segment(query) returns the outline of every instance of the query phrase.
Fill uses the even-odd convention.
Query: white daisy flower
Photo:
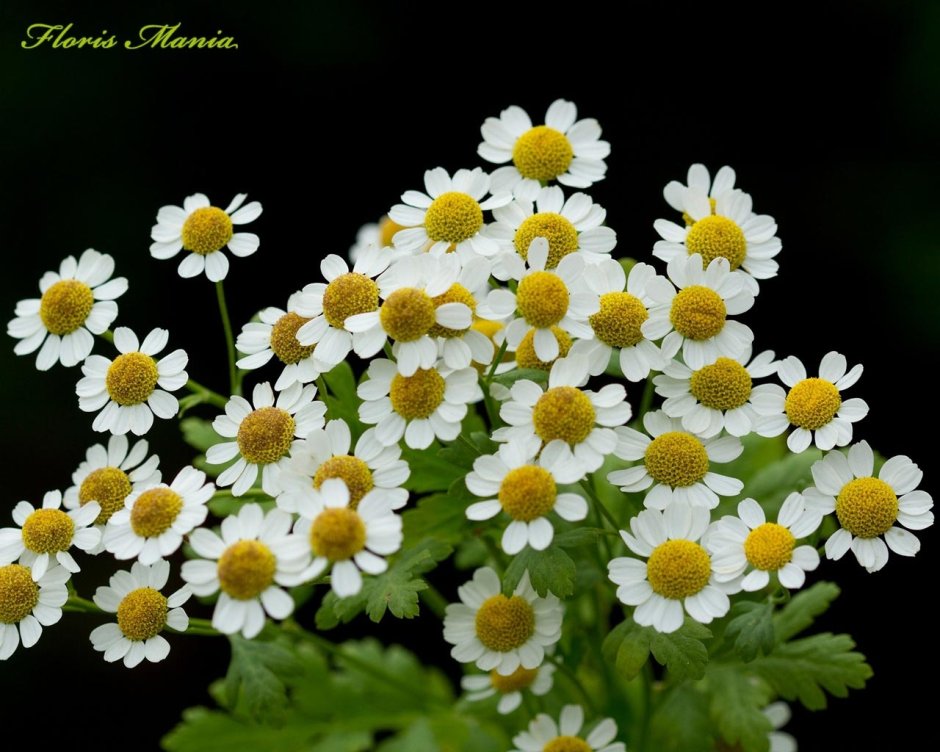
[[[546,390],[531,380],[518,380],[511,386],[510,399],[501,405],[500,417],[509,425],[495,430],[492,437],[497,441],[520,440],[527,443],[534,436],[546,444],[556,439],[566,443],[587,473],[598,469],[606,456],[614,451],[617,441],[613,426],[621,426],[631,418],[632,410],[626,399],[626,389],[620,384],[608,384],[596,392],[581,388],[588,381],[588,363],[584,357],[568,357],[555,362],[550,373]]]
[[[114,332],[114,343],[120,354],[112,361],[102,356],[94,355],[88,357],[82,367],[84,377],[76,385],[80,408],[88,413],[100,410],[93,423],[93,430],[121,435],[130,431],[140,436],[150,430],[155,416],[165,419],[176,417],[179,407],[178,399],[168,392],[177,390],[186,384],[188,376],[185,370],[189,358],[184,350],[178,349],[158,360],[153,357],[166,347],[169,335],[167,330],[157,328],[151,331],[141,344],[131,328],[119,327]]]
[[[499,694],[500,698],[497,705],[497,712],[503,715],[511,713],[521,705],[523,698],[523,691],[529,691],[535,696],[543,696],[549,693],[553,686],[553,676],[556,666],[547,662],[534,669],[518,668],[509,676],[502,676],[494,670],[484,675],[475,674],[462,677],[461,688],[467,693],[466,700],[473,702],[480,701]]]
[[[0,528],[0,564],[8,564],[17,561],[30,569],[34,580],[39,581],[50,566],[57,563],[70,573],[80,572],[80,567],[69,552],[72,547],[85,551],[95,548],[101,540],[101,531],[92,525],[101,511],[97,502],[90,502],[84,506],[67,512],[62,510],[62,493],[55,489],[44,494],[42,508],[36,509],[28,501],[21,501],[14,507],[12,515],[15,523],[20,527]]]
[[[713,213],[717,198],[726,192],[735,188],[736,172],[729,166],[725,165],[720,168],[712,179],[708,170],[703,164],[695,163],[690,166],[687,175],[687,186],[675,180],[668,182],[663,191],[663,195],[667,203],[675,210],[683,213],[683,219],[687,225],[692,225],[695,220],[685,212],[685,194],[690,189],[695,189],[703,192],[709,200]]]
[[[462,663],[474,663],[482,671],[496,670],[500,676],[509,676],[519,668],[535,669],[543,662],[546,648],[556,644],[560,637],[564,609],[558,598],[549,592],[544,598],[538,596],[531,586],[527,570],[511,596],[503,595],[501,583],[495,571],[487,566],[475,570],[472,580],[457,588],[461,603],[446,606],[444,625],[444,639],[453,645],[450,656]]]
[[[438,355],[449,369],[457,370],[468,367],[474,362],[482,366],[490,365],[495,351],[493,340],[476,327],[473,321],[468,326],[456,328],[435,324],[429,332],[429,336],[437,338],[438,346]],[[442,294],[433,298],[434,305],[439,309],[445,304],[461,303],[470,309],[472,318],[479,321],[476,317],[479,300],[483,299],[489,290],[488,283],[490,275],[489,264],[486,260],[475,257],[462,266],[456,282]],[[400,352],[401,345],[396,345],[396,351]]]
[[[170,259],[183,250],[190,252],[179,265],[178,272],[184,278],[196,277],[204,271],[210,281],[222,281],[228,273],[229,262],[222,249],[226,247],[237,257],[248,257],[258,249],[260,240],[256,234],[244,232],[234,233],[234,226],[250,223],[262,214],[262,205],[256,201],[242,205],[248,194],[237,194],[225,210],[211,205],[207,196],[199,193],[185,197],[183,207],[169,205],[161,207],[157,215],[157,223],[152,227],[150,253],[155,259]]]
[[[495,192],[489,198],[482,200],[490,192],[491,178],[480,168],[457,170],[452,177],[441,166],[427,171],[424,175],[425,194],[419,191],[407,191],[400,197],[404,203],[393,206],[387,215],[395,222],[405,228],[392,236],[395,249],[410,253],[425,251],[438,255],[454,250],[461,260],[468,260],[474,256],[491,257],[499,251],[498,244],[480,231],[484,229],[484,212],[508,204],[513,198],[509,192]]]
[[[7,325],[7,334],[19,340],[13,351],[18,355],[29,354],[39,349],[36,361],[37,370],[44,371],[50,369],[57,361],[67,367],[77,365],[91,353],[94,343],[94,335],[101,334],[108,329],[117,316],[118,308],[114,300],[127,291],[128,281],[122,277],[110,279],[114,269],[114,258],[88,248],[77,261],[72,255],[61,261],[58,273],[50,271],[44,274],[39,283],[41,298],[20,300],[16,305],[15,316]]]
[[[43,626],[51,626],[62,618],[62,607],[68,600],[67,582],[71,575],[68,570],[55,564],[47,569],[41,578],[34,580],[29,568],[20,564],[8,564],[0,566],[0,660],[8,660],[22,641],[23,648],[33,647],[40,638]]]
[[[320,361],[313,345],[301,345],[297,338],[298,329],[311,320],[292,311],[288,312],[274,307],[269,307],[258,313],[260,321],[245,323],[237,339],[235,348],[245,356],[235,362],[238,369],[253,370],[261,368],[275,357],[284,366],[273,388],[279,392],[295,383],[304,384],[314,381],[324,371],[328,371],[330,366]]]
[[[933,525],[932,498],[926,491],[917,490],[923,475],[919,467],[906,456],[901,455],[888,459],[874,478],[874,454],[867,442],[861,441],[850,447],[846,455],[837,451],[830,452],[821,460],[814,463],[812,470],[815,485],[804,492],[808,507],[823,514],[835,512],[841,528],[827,539],[825,546],[827,559],[839,559],[851,548],[859,563],[870,572],[879,571],[888,561],[889,549],[902,556],[913,556],[920,550],[920,541],[908,530],[921,530]]]
[[[817,530],[822,520],[822,513],[807,508],[802,495],[794,492],[787,497],[779,511],[776,522],[767,522],[765,512],[758,502],[750,498],[742,500],[737,506],[738,516],[725,516],[713,526],[707,537],[707,547],[713,559],[713,566],[718,582],[728,582],[741,578],[741,589],[748,592],[761,590],[770,583],[770,573],[774,573],[783,587],[792,590],[803,587],[806,572],[815,570],[819,564],[819,555],[812,545],[797,546],[796,541],[807,537]]]
[[[527,113],[518,106],[511,106],[502,111],[499,118],[488,117],[480,129],[484,140],[478,147],[478,154],[487,161],[498,164],[512,161],[512,165],[496,169],[491,176],[494,191],[512,191],[519,199],[534,200],[544,182],[555,180],[564,185],[577,188],[586,188],[603,179],[606,172],[605,159],[610,153],[610,144],[600,139],[601,127],[594,118],[577,120],[577,107],[572,103],[559,98],[548,107],[543,124],[534,127]]]
[[[474,470],[467,474],[465,481],[470,492],[487,499],[469,506],[465,512],[470,520],[487,520],[504,511],[512,520],[505,530],[502,539],[503,550],[510,555],[518,554],[527,544],[536,550],[545,550],[554,538],[554,529],[547,515],[551,510],[567,521],[585,520],[588,510],[587,503],[579,494],[558,492],[557,485],[576,483],[584,477],[585,471],[562,440],[551,441],[542,449],[542,440],[534,435],[527,440],[510,441],[500,446],[497,454],[478,457],[474,463]]]
[[[385,557],[399,550],[402,542],[402,520],[392,509],[390,498],[375,490],[368,492],[353,504],[350,492],[342,478],[329,478],[301,504],[294,532],[308,547],[308,551],[313,557],[312,563],[295,577],[292,584],[299,584],[315,579],[331,568],[331,589],[340,598],[356,595],[362,588],[362,572],[373,575],[381,574],[388,568]]]
[[[558,725],[548,714],[540,713],[530,722],[528,730],[518,734],[512,739],[515,747],[512,752],[627,752],[624,743],[613,741],[617,733],[617,724],[610,718],[606,718],[597,723],[586,737],[579,736],[584,722],[584,710],[578,705],[565,705],[561,711]]]
[[[711,463],[725,463],[736,459],[743,452],[743,446],[736,436],[704,439],[683,428],[681,421],[667,416],[663,410],[646,413],[642,419],[647,435],[626,426],[617,430],[617,441],[613,454],[624,460],[643,460],[642,464],[607,474],[608,481],[625,492],[637,492],[649,489],[643,502],[647,508],[658,510],[666,509],[674,502],[683,502],[691,506],[711,509],[719,504],[719,496],[736,496],[743,488],[743,483],[737,479],[711,471]]]
[[[394,222],[387,215],[383,215],[378,223],[367,223],[361,226],[357,232],[356,239],[353,245],[349,248],[348,257],[354,264],[368,248],[379,248],[393,260],[402,254],[393,248],[393,237],[397,232],[406,228]]]
[[[664,278],[656,277],[647,285],[647,292],[655,304],[650,310],[650,316],[641,326],[642,334],[652,341],[664,337],[661,347],[666,358],[672,358],[681,348],[683,360],[691,369],[698,369],[720,357],[738,358],[753,342],[753,332],[746,326],[737,321],[727,320],[727,316],[743,313],[751,308],[754,302],[753,293],[747,288],[741,275],[732,274],[727,260],[720,257],[713,259],[704,270],[701,256],[694,254],[690,256],[675,256],[666,267],[671,284]]]
[[[797,357],[791,356],[781,361],[778,368],[779,378],[790,388],[788,393],[776,385],[753,401],[764,416],[755,421],[754,431],[762,436],[771,437],[779,435],[792,425],[794,429],[787,438],[787,445],[792,452],[801,453],[813,443],[826,452],[834,447],[847,445],[852,440],[852,425],[866,416],[869,408],[866,402],[858,397],[843,401],[841,392],[855,384],[863,373],[863,367],[860,363],[847,372],[847,359],[839,353],[833,351],[826,354],[821,361],[818,377],[807,377],[805,366]]]
[[[797,742],[793,736],[779,730],[788,723],[792,715],[789,706],[783,702],[773,702],[761,711],[770,722],[773,729],[768,736],[770,744],[769,752],[797,752]]]
[[[704,625],[725,615],[731,606],[727,593],[739,590],[735,583],[721,583],[717,580],[712,559],[699,541],[709,525],[710,515],[708,509],[679,502],[669,505],[664,511],[648,509],[642,511],[630,521],[630,532],[621,531],[622,538],[632,552],[646,561],[631,557],[614,558],[609,564],[609,577],[618,586],[617,597],[623,604],[636,607],[633,617],[637,624],[665,633],[673,632],[683,626],[684,612]]]
[[[219,593],[212,620],[212,627],[225,634],[239,633],[248,640],[255,637],[264,626],[266,613],[273,619],[286,619],[295,608],[292,598],[281,586],[291,586],[298,572],[308,565],[308,545],[302,538],[290,534],[292,516],[278,509],[272,509],[266,515],[258,504],[245,504],[238,512],[224,519],[221,526],[221,536],[205,528],[197,528],[191,535],[189,541],[196,554],[204,558],[185,562],[180,573],[194,594],[201,597]]]
[[[253,405],[241,396],[232,396],[225,407],[225,414],[215,417],[213,428],[220,436],[234,440],[213,445],[207,450],[206,461],[210,464],[223,464],[237,457],[237,461],[220,473],[216,482],[219,487],[232,486],[232,496],[241,496],[254,485],[260,468],[262,479],[262,488],[267,495],[276,496],[280,491],[279,478],[280,472],[296,439],[303,439],[313,430],[323,427],[326,408],[324,402],[314,401],[316,385],[303,386],[297,382],[278,394],[276,399],[269,382],[255,385],[252,395]]]
[[[170,484],[158,484],[130,494],[126,499],[124,508],[113,514],[105,530],[103,540],[104,547],[119,560],[136,558],[144,565],[151,565],[161,558],[168,557],[180,547],[183,537],[205,521],[208,512],[206,504],[215,492],[215,485],[205,482],[206,474],[190,466],[182,469]]]
[[[167,597],[160,592],[168,580],[170,565],[166,560],[156,560],[150,566],[136,561],[130,571],[119,571],[110,578],[109,586],[99,586],[94,596],[94,603],[105,612],[117,614],[117,623],[105,623],[91,631],[90,639],[95,650],[103,653],[104,661],[113,662],[122,659],[126,668],[134,668],[145,659],[154,664],[164,660],[170,652],[170,645],[160,633],[167,627],[182,633],[188,628],[189,618],[181,607],[192,595],[188,587],[183,587]]]
[[[479,401],[483,396],[478,381],[478,372],[472,368],[449,371],[434,367],[416,370],[410,377],[402,375],[394,362],[384,359],[374,359],[368,367],[368,379],[359,384],[357,394],[364,401],[359,407],[359,417],[363,423],[375,425],[375,437],[384,446],[396,445],[403,437],[407,446],[416,449],[425,449],[437,438],[443,441],[454,441],[461,430],[461,422],[466,415],[468,404]]]
[[[734,436],[741,437],[751,433],[760,416],[773,414],[760,400],[761,396],[771,394],[780,387],[770,384],[754,386],[753,380],[777,373],[778,365],[773,351],[765,351],[751,359],[751,346],[737,358],[718,357],[715,361],[694,370],[674,359],[663,368],[664,373],[654,378],[657,394],[665,398],[661,409],[671,418],[680,418],[685,429],[704,438],[716,436],[723,430]]]

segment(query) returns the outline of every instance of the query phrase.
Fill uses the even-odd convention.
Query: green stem
[[[495,542],[488,535],[483,535],[481,538],[489,554],[498,573],[501,577],[505,568],[503,552]]]
[[[386,341],[383,349],[386,356],[389,360],[394,360],[394,355],[392,351],[392,347],[388,341]]]
[[[464,444],[468,448],[472,451],[474,455],[478,456],[480,455],[480,451],[467,437],[462,434],[458,434],[457,440]]]
[[[228,401],[224,396],[193,380],[189,379],[186,383],[185,387],[204,401],[224,409]]]
[[[99,335],[105,340],[110,343],[113,343],[113,334],[110,330],[106,330]]]
[[[579,483],[591,499],[604,518],[613,528],[616,532],[620,530],[620,525],[598,496],[590,484],[589,480],[585,479]]]
[[[438,618],[443,618],[448,602],[440,592],[435,587],[425,580],[427,586],[425,590],[420,591],[419,597]]]
[[[556,656],[546,654],[545,659],[555,665],[560,672],[564,675],[571,685],[575,687],[584,700],[585,706],[589,711],[589,715],[594,716],[598,716],[598,711],[593,699],[573,670],[560,659]]]
[[[316,380],[317,388],[317,395],[318,399],[322,401],[329,394],[327,384],[325,380],[321,374]]]
[[[222,634],[213,627],[210,620],[199,618],[190,618],[188,627],[185,631],[178,633],[196,636],[219,636]]]
[[[485,382],[488,386],[491,382],[499,365],[502,361],[502,359],[507,349],[508,343],[505,338],[495,355],[489,370],[485,378]]]
[[[80,597],[76,595],[70,595],[66,603],[63,607],[63,611],[81,613],[103,613],[103,611],[92,601]]]
[[[224,292],[223,283],[220,279],[216,284],[217,299],[226,340],[228,358],[230,386],[232,395],[240,393],[236,366],[235,343]]]

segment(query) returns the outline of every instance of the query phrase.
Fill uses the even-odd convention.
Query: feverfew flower
[[[386,214],[377,223],[367,223],[361,226],[357,232],[356,239],[353,245],[349,248],[348,255],[350,261],[355,262],[370,247],[378,248],[394,259],[402,254],[393,248],[393,238],[396,233],[405,228],[392,221]]]
[[[482,675],[478,674],[464,676],[461,680],[461,688],[467,693],[466,698],[470,702],[480,701],[499,694],[500,698],[497,704],[497,712],[503,715],[511,713],[522,704],[523,691],[529,691],[535,696],[543,696],[549,693],[553,686],[553,675],[556,668],[554,664],[546,662],[535,669],[518,668],[509,676],[502,676],[494,670]]]
[[[713,181],[708,170],[703,164],[695,163],[690,166],[687,175],[687,186],[675,180],[668,182],[663,191],[663,195],[667,203],[675,210],[684,213],[684,203],[685,193],[690,189],[697,189],[704,192],[712,205],[713,211],[715,202],[720,195],[734,188],[736,177],[735,171],[731,167],[726,165],[721,167],[716,174]],[[694,221],[689,215],[683,215],[686,225],[691,225]]]
[[[288,312],[274,307],[268,307],[258,313],[260,321],[245,324],[236,341],[236,349],[245,355],[237,361],[236,366],[241,369],[250,370],[261,368],[274,358],[284,366],[274,385],[275,390],[280,391],[296,383],[305,384],[315,380],[324,371],[329,370],[329,366],[319,361],[314,345],[302,345],[297,338],[298,330],[310,320],[292,311]]]
[[[584,710],[578,705],[567,705],[562,708],[558,725],[551,717],[544,713],[540,713],[530,722],[528,730],[518,734],[512,739],[515,747],[511,752],[627,752],[624,743],[613,741],[617,733],[616,723],[610,717],[600,721],[585,738],[579,737],[584,721]]]
[[[21,642],[24,648],[32,647],[40,638],[43,626],[51,626],[62,618],[62,607],[68,600],[67,582],[71,575],[68,570],[55,564],[45,571],[42,577],[34,580],[29,568],[19,564],[0,565],[0,660],[8,660]]]

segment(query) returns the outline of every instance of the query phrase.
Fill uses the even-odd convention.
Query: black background
[[[188,349],[191,376],[224,391],[224,351],[211,284],[177,277],[175,264],[149,258],[149,230],[158,208],[199,190],[223,207],[237,191],[264,202],[258,254],[234,261],[226,284],[236,328],[262,306],[285,304],[287,295],[317,277],[320,257],[347,249],[361,223],[377,219],[405,189],[419,188],[425,168],[476,166],[480,123],[510,104],[521,104],[537,120],[556,96],[575,100],[582,116],[598,117],[613,148],[606,180],[590,190],[619,236],[618,253],[649,261],[654,218],[671,215],[660,189],[695,161],[734,166],[757,211],[775,216],[784,245],[779,279],[766,283],[747,321],[755,331],[757,348],[799,355],[811,370],[830,348],[865,364],[865,375],[849,395],[867,399],[872,414],[855,430],[887,455],[909,453],[925,470],[925,488],[935,485],[938,238],[938,129],[940,117],[940,8],[912,2],[891,10],[876,2],[830,3],[827,10],[767,16],[708,4],[696,12],[631,5],[632,18],[615,22],[598,4],[496,6],[336,3],[269,3],[220,8],[152,2],[145,8],[116,10],[4,5],[0,19],[0,162],[2,166],[0,307],[11,319],[15,300],[36,296],[39,276],[88,246],[112,254],[132,286],[119,301],[119,322],[143,334],[156,325],[171,329],[170,346]],[[226,670],[227,650],[221,640],[176,637],[168,661],[135,669],[105,664],[86,641],[98,619],[69,615],[30,651],[19,650],[0,670],[5,734],[23,731],[44,748],[82,739],[104,748],[154,748],[185,706],[208,702],[205,685]],[[926,609],[935,594],[936,534],[928,530],[916,561],[892,556],[884,572],[866,576],[850,557],[821,567],[845,591],[823,626],[852,633],[876,670],[868,688],[822,713],[799,711],[792,725],[803,749],[824,749],[831,742],[863,749],[938,741],[934,713],[935,635]],[[75,403],[76,368],[37,374],[30,358],[15,358],[10,339],[0,351],[0,412],[5,508],[70,484],[70,475],[96,436]],[[21,50],[28,23],[75,23],[74,33],[132,38],[141,24],[181,22],[181,34],[235,36],[239,50]],[[381,636],[418,646],[428,661],[449,662],[438,628],[410,624],[381,626]],[[165,421],[150,433],[166,478],[189,460],[173,425]],[[87,597],[111,570],[95,561],[76,580]],[[453,599],[457,582],[439,581],[443,594]]]

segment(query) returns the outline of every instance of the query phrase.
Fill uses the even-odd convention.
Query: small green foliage
[[[286,640],[266,641],[260,639],[248,640],[235,635],[229,637],[232,653],[229,669],[224,682],[226,704],[235,715],[254,720],[271,722],[283,719],[287,703],[286,689],[283,679],[296,671],[294,654]]]
[[[557,545],[551,545],[543,551],[537,551],[528,546],[512,558],[503,578],[503,587],[506,592],[512,592],[528,569],[531,585],[542,598],[550,592],[560,598],[571,596],[575,591],[576,565],[570,555]]]
[[[816,617],[825,612],[833,601],[840,595],[840,589],[835,584],[827,582],[818,582],[811,587],[796,594],[790,600],[774,617],[774,627],[777,641],[782,642],[788,640],[812,625]]]
[[[759,653],[768,654],[774,649],[775,637],[772,604],[765,602],[743,601],[734,605],[731,611],[731,618],[726,629],[726,637],[734,639],[734,648],[739,657],[746,662],[754,660]]]
[[[770,748],[768,735],[772,729],[770,722],[761,711],[771,699],[766,687],[733,667],[721,666],[709,671],[707,685],[711,694],[710,712],[722,740],[729,745],[739,744],[742,752],[768,752]]]
[[[541,384],[547,384],[549,372],[541,369],[519,369],[517,368],[495,376],[492,381],[503,385],[510,388],[516,381],[523,380],[529,380]]]
[[[629,618],[613,629],[604,642],[602,648],[605,659],[613,662],[619,674],[628,680],[638,676],[651,651],[656,660],[668,670],[671,678],[677,681],[684,679],[699,679],[703,677],[708,660],[708,651],[703,641],[712,638],[710,629],[689,618],[677,631],[667,634],[659,633],[651,627],[641,627]]]

